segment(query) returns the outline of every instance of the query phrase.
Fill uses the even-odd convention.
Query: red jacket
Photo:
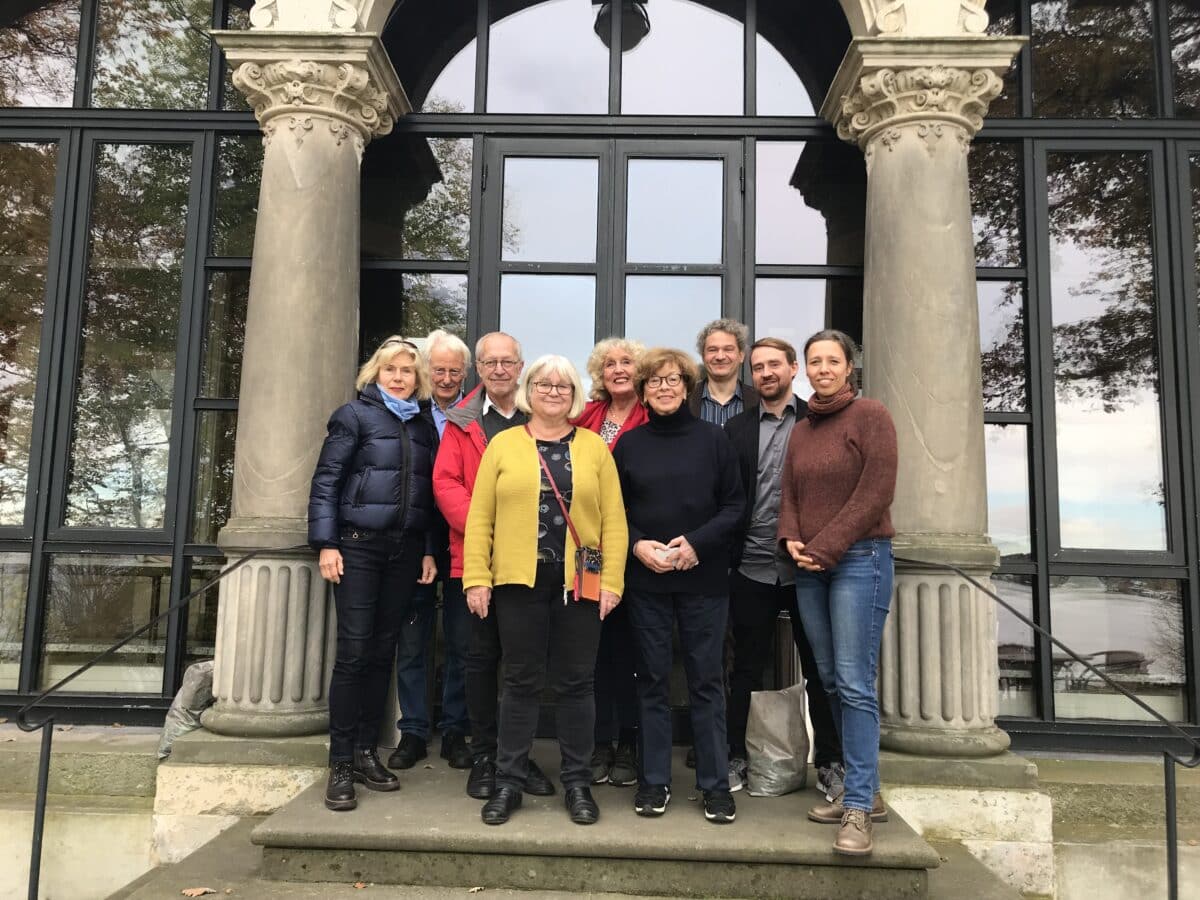
[[[455,406],[446,412],[447,421],[433,469],[433,489],[436,502],[449,526],[451,561],[451,577],[461,578],[463,571],[463,540],[470,502],[481,459],[488,442],[480,422],[484,397],[482,386],[478,386]]]
[[[612,401],[602,400],[594,400],[588,402],[580,416],[573,420],[571,424],[586,428],[598,434],[610,408]],[[639,402],[631,411],[621,426],[609,449],[614,448],[624,434],[648,421],[648,414],[644,405]]]

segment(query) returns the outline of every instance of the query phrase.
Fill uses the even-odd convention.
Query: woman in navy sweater
[[[380,762],[375,749],[400,627],[418,583],[429,584],[437,574],[433,556],[437,523],[431,479],[438,438],[427,400],[430,395],[430,376],[415,345],[399,336],[387,339],[358,372],[358,398],[334,411],[312,480],[308,517],[308,543],[318,552],[321,576],[334,583],[337,618],[336,652],[329,692],[330,724],[330,770],[325,801],[330,810],[348,810],[356,807],[355,781],[380,792],[398,789],[398,779]]]
[[[720,428],[694,417],[684,401],[699,376],[695,364],[684,351],[658,348],[647,351],[638,365],[637,390],[649,409],[648,423],[627,433],[613,450],[626,506],[632,554],[627,561],[626,596],[639,656],[637,684],[641,716],[641,762],[634,811],[643,816],[662,815],[670,800],[672,738],[669,699],[673,624],[677,623],[686,672],[697,761],[696,775],[707,820],[718,823],[733,822],[736,810],[729,786],[722,663],[727,614],[729,553],[745,504],[735,451]]]

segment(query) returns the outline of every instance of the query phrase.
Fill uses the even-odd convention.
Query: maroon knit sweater
[[[826,415],[810,415],[795,424],[788,444],[781,482],[782,495],[777,540],[798,540],[806,543],[805,553],[827,570],[834,568],[850,545],[861,539],[894,537],[889,510],[894,494],[897,471],[897,442],[894,424],[885,406],[876,400],[860,397],[839,411]]]

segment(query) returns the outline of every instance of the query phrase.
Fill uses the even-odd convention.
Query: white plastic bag
[[[746,735],[749,769],[747,790],[753,796],[779,796],[804,788],[806,783],[809,742],[805,718],[805,691],[803,681],[784,690],[751,692]]]

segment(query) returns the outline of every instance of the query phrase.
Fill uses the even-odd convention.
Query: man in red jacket
[[[468,510],[480,462],[488,442],[507,428],[524,425],[528,417],[515,407],[515,397],[523,362],[519,342],[501,331],[483,335],[476,344],[476,367],[481,383],[457,405],[446,411],[446,425],[434,466],[433,479],[435,499],[450,529],[451,577],[461,583],[463,568],[463,542]],[[501,650],[494,610],[483,619],[470,615],[471,633],[465,668],[466,698],[472,733],[471,749],[474,760],[467,784],[467,794],[477,799],[488,799],[494,789],[497,736],[498,693]],[[537,765],[530,758],[526,792],[537,795],[552,795],[555,789]]]

